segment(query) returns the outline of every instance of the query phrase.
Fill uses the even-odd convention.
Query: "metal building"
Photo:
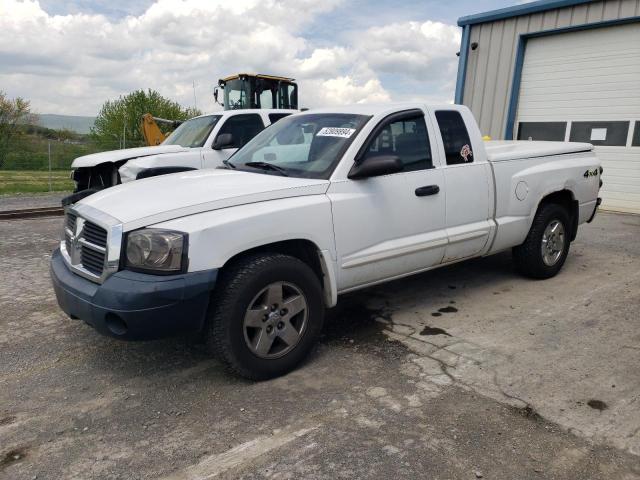
[[[604,167],[603,208],[626,212],[640,213],[640,0],[543,0],[460,18],[458,22],[463,29],[455,100],[471,108],[479,122],[482,133],[497,139],[521,139],[582,141],[594,144]]]

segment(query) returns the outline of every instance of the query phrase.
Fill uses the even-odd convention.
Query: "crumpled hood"
[[[191,149],[177,145],[159,145],[157,146],[123,149],[97,153],[79,157],[72,162],[72,168],[91,167],[104,163],[113,162],[152,155],[190,151]]]
[[[91,206],[123,222],[125,231],[185,216],[213,210],[264,201],[300,196],[323,194],[328,190],[329,180],[294,178],[265,174],[217,169],[211,169],[179,173],[154,177],[120,185],[100,191],[82,200],[77,204]]]

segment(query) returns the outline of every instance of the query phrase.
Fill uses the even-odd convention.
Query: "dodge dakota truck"
[[[246,109],[225,111],[193,118],[181,124],[162,144],[157,146],[123,149],[92,154],[76,158],[72,163],[72,177],[75,183],[74,193],[63,201],[66,206],[99,190],[138,179],[183,171],[218,167],[238,149],[266,127],[298,110],[268,109]]]
[[[601,168],[590,144],[554,142],[484,142],[471,112],[463,106],[404,104],[382,106],[363,105],[316,110],[288,116],[260,133],[219,168],[150,178],[100,191],[67,208],[62,242],[51,258],[51,276],[59,305],[72,319],[81,319],[103,334],[124,339],[154,338],[188,331],[201,333],[212,352],[239,374],[255,380],[281,375],[296,367],[309,352],[321,331],[325,309],[336,305],[340,294],[465,260],[511,249],[517,271],[540,280],[559,273],[580,224],[592,220],[599,204]]]

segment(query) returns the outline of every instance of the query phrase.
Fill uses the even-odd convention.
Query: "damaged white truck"
[[[246,109],[226,111],[195,117],[182,123],[161,145],[116,150],[92,154],[76,158],[72,163],[72,178],[75,183],[74,193],[62,201],[64,205],[69,205],[95,192],[118,184],[149,177],[185,171],[218,167],[237,150],[265,128],[279,120],[298,111],[279,109]]]
[[[51,259],[51,276],[60,307],[72,318],[81,319],[103,334],[125,339],[153,338],[187,331],[203,333],[210,350],[240,375],[257,380],[281,375],[296,367],[310,351],[322,328],[324,309],[335,305],[340,294],[467,259],[512,249],[517,270],[531,278],[551,278],[561,269],[580,224],[592,220],[599,204],[601,168],[590,144],[542,142],[484,142],[470,111],[465,106],[404,104],[387,106],[356,106],[318,110],[292,115],[263,131],[228,160],[226,169],[181,173],[146,179],[104,190],[84,199],[67,209],[63,240]]]

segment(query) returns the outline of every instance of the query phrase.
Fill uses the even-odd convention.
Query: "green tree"
[[[104,148],[118,148],[124,143],[127,148],[133,147],[144,146],[145,142],[141,130],[141,118],[143,114],[150,113],[154,116],[174,120],[184,120],[202,114],[198,110],[191,108],[184,108],[177,103],[164,97],[154,90],[137,90],[125,96],[121,96],[116,100],[109,100],[104,103],[96,119],[94,126],[91,131],[91,136],[98,145]],[[164,132],[165,125],[159,125]]]
[[[22,126],[25,124],[35,122],[35,116],[30,113],[30,103],[19,96],[12,100],[2,91],[0,91],[0,169],[5,163],[6,157],[10,150],[14,147],[22,132]]]

